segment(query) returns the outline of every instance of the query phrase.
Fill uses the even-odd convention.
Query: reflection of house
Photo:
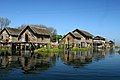
[[[65,44],[66,46],[69,45],[73,47],[77,47],[75,46],[80,47],[87,47],[92,46],[93,43],[92,40],[93,35],[88,32],[82,30],[76,29],[74,31],[70,32],[63,37],[61,41],[61,44]]]
[[[4,28],[0,33],[1,41],[6,42],[17,42],[18,40],[18,36],[21,30],[20,30],[13,28]]]
[[[86,51],[82,52],[80,51],[76,52],[70,51],[65,51],[62,55],[61,57],[63,62],[67,65],[73,66],[73,67],[77,68],[82,66],[86,66],[84,65],[89,64],[93,61],[98,61],[104,59],[107,54],[108,56],[109,50],[110,49],[101,49],[98,51],[99,50],[95,51],[91,50],[92,51]]]
[[[27,55],[27,57],[25,56],[21,56],[20,59],[20,64],[21,64],[23,69],[25,72],[25,73],[29,72],[33,72],[31,73],[38,71],[46,70],[50,67],[52,67],[52,65],[56,64],[54,63],[56,59],[54,55],[42,56],[47,54],[35,54],[31,56],[30,57],[31,53],[29,53],[29,57]],[[25,53],[26,53],[26,52],[25,51]],[[54,60],[54,58],[55,58],[55,59]]]
[[[17,62],[16,56],[10,56],[6,55],[4,56],[0,56],[0,68],[8,68],[15,67],[13,64],[14,61],[14,64],[16,60]],[[16,65],[16,64],[15,63],[15,65]]]
[[[95,38],[94,36],[93,43],[94,47],[104,48],[105,47],[105,43],[106,41],[104,40],[106,39],[100,36],[96,36]]]
[[[88,63],[92,62],[92,52],[91,51],[85,52],[69,52],[69,51],[63,54],[63,60],[65,64],[75,66],[73,67],[77,67],[84,66],[86,64],[90,64]]]
[[[48,43],[50,42],[50,35],[49,31],[45,28],[41,28],[32,26],[26,26],[20,33],[18,37],[19,42],[35,42]]]

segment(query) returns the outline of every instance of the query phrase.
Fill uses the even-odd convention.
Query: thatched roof
[[[62,40],[64,38],[69,34],[75,38],[77,39],[81,39],[83,37],[93,38],[93,35],[86,31],[81,30],[77,29],[73,30],[75,31],[70,32],[63,37]],[[77,32],[77,33],[76,34],[76,32]]]
[[[94,40],[105,40],[105,38],[100,36],[96,36],[95,38],[94,36]]]
[[[43,28],[35,26],[27,25],[29,26],[25,26],[20,33],[19,36],[20,37],[27,29],[31,32],[36,36],[39,37],[39,35],[51,36],[50,35],[50,33],[48,29],[47,28]]]
[[[45,28],[43,28],[31,26],[30,27],[33,31],[34,33],[44,35],[50,35],[50,32]]]
[[[82,36],[78,33],[69,32],[76,38],[82,38]]]
[[[19,29],[7,27],[3,29],[0,33],[2,33],[5,29],[7,33],[12,36],[18,36],[21,30]]]
[[[90,33],[86,31],[78,29],[76,29],[72,32],[74,33],[76,31],[85,37],[93,38],[93,35]]]
[[[6,28],[6,29],[9,33],[11,35],[19,35],[19,34],[21,30],[14,28],[8,28],[10,27]]]
[[[81,39],[83,37],[81,35],[77,33],[70,32],[66,34],[62,39],[66,37],[67,35],[71,35],[72,37],[77,39]]]

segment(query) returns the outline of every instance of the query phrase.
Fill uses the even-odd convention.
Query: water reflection
[[[62,55],[64,57],[62,59],[66,65],[70,65],[74,67],[75,68],[82,67],[86,65],[87,64],[88,64],[92,62],[92,54],[93,52],[92,51],[80,52],[81,51],[77,52],[73,52],[67,51]]]
[[[95,51],[93,50],[89,50],[91,51],[80,52],[82,51],[74,52],[70,51],[66,51],[62,54],[61,58],[64,63],[65,64],[71,66],[75,67],[73,68],[78,68],[83,67],[93,62],[94,61],[98,61],[103,59],[107,56],[106,55],[111,53],[112,55],[113,51],[114,50],[99,50]]]
[[[35,54],[28,52],[24,51],[26,52],[22,52],[21,56],[20,54],[16,55],[6,55],[8,54],[0,56],[0,69],[8,69],[9,71],[9,69],[21,67],[21,68],[23,71],[23,73],[34,73],[38,71],[41,71],[46,70],[51,67],[55,64],[55,58],[56,60],[55,55],[51,55],[49,56],[47,55]]]
[[[94,61],[98,61],[104,59],[106,55],[112,52],[113,50],[109,51],[111,50],[99,50],[95,51],[93,50],[89,50],[91,51],[80,52],[82,51],[74,52],[70,51],[66,51],[59,53],[53,54],[51,53],[45,54],[46,53],[42,54],[34,54],[34,52],[30,51],[24,51],[13,53],[17,55],[10,54],[12,55],[4,54],[6,55],[0,55],[0,68],[1,70],[4,69],[10,70],[14,68],[21,68],[19,69],[23,70],[22,72],[26,74],[29,73],[40,73],[42,71],[49,70],[47,69],[54,67],[57,62],[57,60],[62,60],[62,63],[68,66],[72,66],[74,68],[80,68],[85,66],[93,62]]]

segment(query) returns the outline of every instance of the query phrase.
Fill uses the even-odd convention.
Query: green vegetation
[[[43,47],[45,48],[40,48],[35,50],[35,53],[57,53],[63,51],[63,49],[57,48],[47,48]],[[86,47],[88,48],[81,48],[75,47],[69,50],[74,51],[87,51],[91,49],[92,48]]]
[[[61,38],[62,40],[62,35],[54,35],[52,38],[53,43],[54,42],[58,42],[57,41],[59,42]]]
[[[51,47],[51,45],[49,44],[45,47],[43,47],[35,50],[35,53],[57,53],[63,51],[64,51],[65,47],[64,49],[64,45],[60,45],[56,47]],[[87,51],[91,49],[91,47],[80,48],[78,47],[72,47],[74,48],[70,48],[69,50],[74,51]],[[66,50],[68,50],[67,48]]]
[[[0,52],[8,52],[12,49],[8,46],[1,46],[0,48]]]
[[[45,48],[40,48],[35,50],[35,53],[56,53],[62,51],[61,49],[57,48],[47,48],[43,47]]]
[[[118,53],[120,53],[120,50],[118,50]]]
[[[77,47],[75,47],[70,50],[75,51],[87,51],[91,49],[90,47],[81,48]]]

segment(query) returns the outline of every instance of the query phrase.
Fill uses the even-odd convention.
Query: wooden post
[[[25,51],[26,53],[26,42],[24,46]]]

